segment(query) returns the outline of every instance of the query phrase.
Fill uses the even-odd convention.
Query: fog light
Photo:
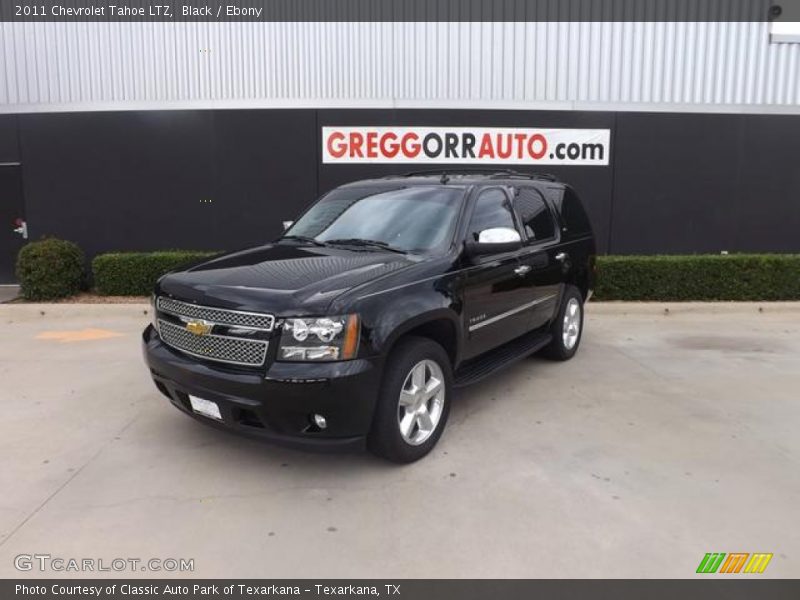
[[[327,425],[327,421],[326,421],[325,417],[319,414],[314,414],[313,417],[313,421],[316,426],[320,429],[326,429]]]

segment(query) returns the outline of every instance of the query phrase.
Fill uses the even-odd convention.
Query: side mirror
[[[477,241],[468,241],[466,245],[467,253],[471,256],[476,256],[501,253],[513,251],[521,248],[522,244],[521,236],[517,230],[505,227],[498,227],[484,230],[479,233]]]
[[[282,222],[283,230],[286,231],[294,224],[294,221],[288,220],[290,221],[284,221]]]

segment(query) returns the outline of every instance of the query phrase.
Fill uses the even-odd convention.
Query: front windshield
[[[323,198],[299,219],[285,235],[310,238],[320,242],[331,242],[351,240],[367,240],[382,243],[394,249],[415,253],[427,253],[445,250],[449,246],[464,194],[464,189],[437,186],[415,186],[407,188],[377,191],[373,188],[347,188],[335,190]]]

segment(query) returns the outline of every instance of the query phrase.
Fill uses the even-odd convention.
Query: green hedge
[[[84,282],[84,254],[78,246],[71,242],[55,238],[48,238],[29,243],[22,247],[18,255],[16,265],[16,274],[19,281],[22,297],[28,300],[36,301],[57,299],[71,296],[79,292]]]
[[[611,256],[597,257],[597,282],[595,296],[597,300],[679,301],[715,301],[800,300],[800,255],[761,255],[735,254],[729,255]]]
[[[735,255],[640,256],[602,256],[597,258],[597,278],[595,300],[659,301],[764,300],[800,300],[800,255]],[[164,251],[147,253],[115,253],[98,255],[94,260],[92,266],[96,291],[104,295],[149,295],[158,277],[171,270],[209,257],[214,253],[186,251]]]
[[[160,251],[156,252],[127,252],[102,254],[95,257],[92,263],[92,268],[95,290],[102,295],[125,296],[137,296],[150,295],[157,279],[167,272],[210,257],[217,253],[194,251]]]

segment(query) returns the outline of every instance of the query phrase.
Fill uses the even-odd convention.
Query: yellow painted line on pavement
[[[123,336],[124,334],[110,330],[103,329],[89,328],[90,329],[59,331],[46,331],[37,335],[35,339],[56,341],[62,343],[67,343],[98,340],[106,339]]]

